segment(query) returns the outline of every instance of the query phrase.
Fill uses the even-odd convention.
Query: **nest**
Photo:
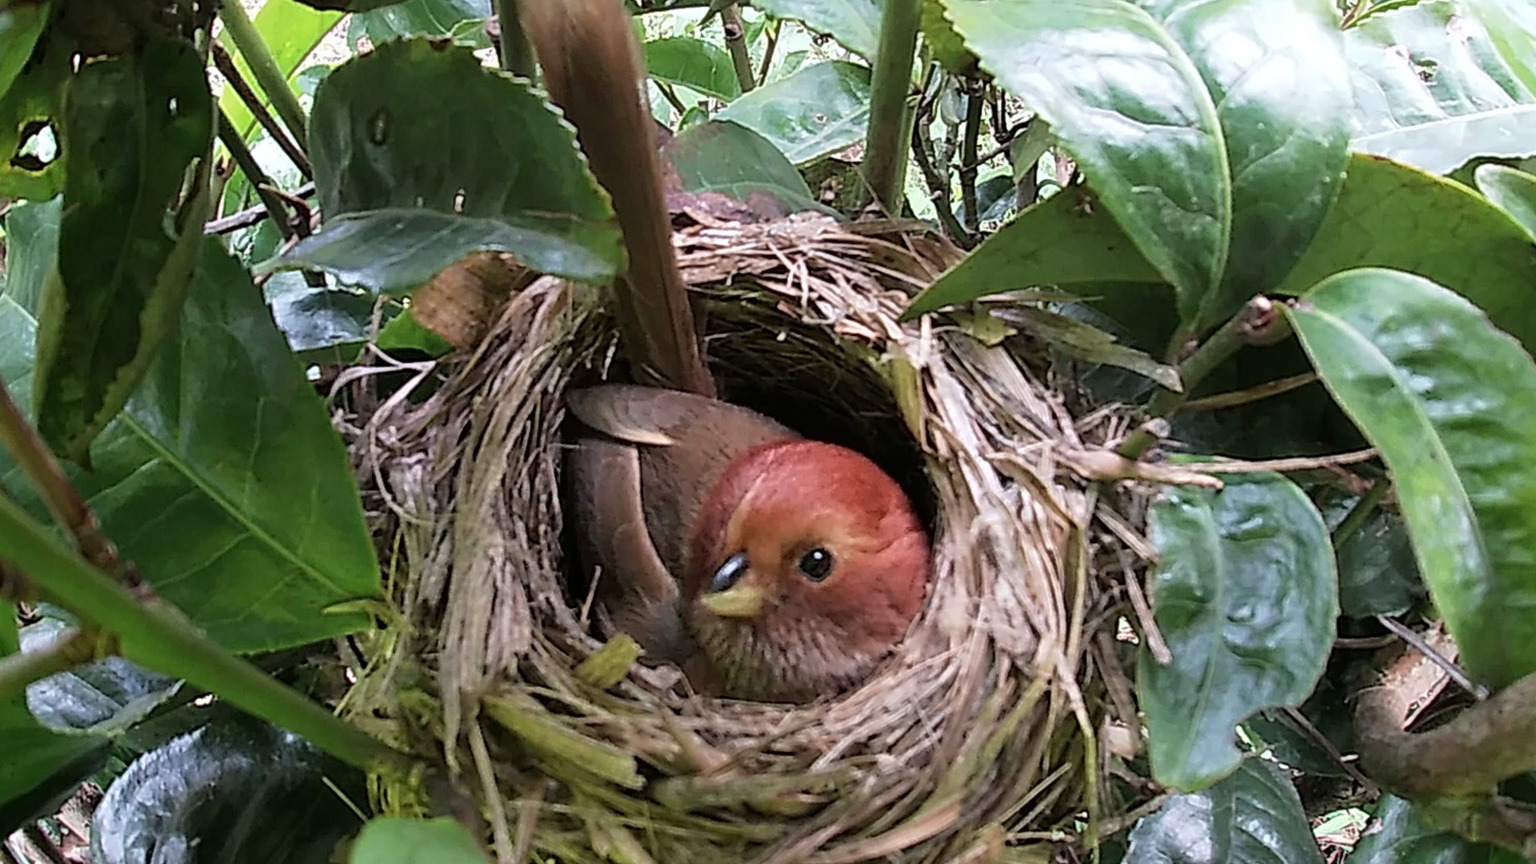
[[[955,328],[896,323],[907,298],[958,259],[954,248],[907,225],[840,225],[817,215],[768,224],[689,228],[675,237],[686,280],[704,301],[708,353],[725,398],[770,414],[809,435],[860,448],[902,480],[929,518],[936,562],[925,610],[897,651],[865,685],[809,707],[770,705],[697,697],[675,670],[635,663],[625,639],[604,646],[587,627],[588,604],[566,580],[558,474],[564,391],[619,370],[615,336],[597,290],[542,277],[512,297],[478,347],[448,364],[400,368],[414,380],[355,420],[353,445],[401,618],[381,632],[345,708],[402,747],[437,758],[451,783],[399,782],[378,791],[386,810],[416,812],[452,810],[482,826],[501,860],[688,862],[992,861],[1020,842],[1056,840],[1099,815],[1097,731],[1108,715],[1133,710],[1116,660],[1117,568],[1130,575],[1135,544],[1100,492],[1063,466],[1121,431],[1107,412],[1076,420],[1038,367]]]

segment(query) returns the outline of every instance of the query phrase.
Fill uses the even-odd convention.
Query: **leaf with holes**
[[[59,128],[65,87],[70,77],[72,47],[63,37],[52,39],[38,49],[32,64],[26,67],[4,92],[0,92],[0,196],[38,201],[54,198],[63,189],[64,161],[59,152]]]
[[[1145,715],[1153,776],[1161,784],[1184,791],[1201,790],[1235,770],[1243,758],[1233,742],[1236,725],[1261,709],[1299,705],[1318,682],[1331,649],[1338,610],[1336,573],[1328,532],[1320,514],[1296,484],[1278,474],[1230,475],[1221,491],[1187,487],[1167,487],[1149,513],[1150,535],[1159,559],[1151,581],[1155,620],[1171,654],[1171,662],[1159,664],[1144,645],[1138,663],[1138,686]]]
[[[772,143],[793,163],[800,165],[843,150],[864,139],[869,115],[870,72],[867,67],[842,61],[831,61],[803,68],[788,76],[744,95],[715,115],[718,119],[732,121],[751,129]]]
[[[68,165],[55,269],[44,283],[40,307],[34,394],[37,429],[53,449],[77,461],[88,462],[90,443],[123,406],[176,322],[197,261],[207,207],[206,182],[193,184],[193,196],[176,216],[182,221],[169,232],[166,205],[182,189],[190,163],[207,157],[213,134],[212,106],[201,59],[189,43],[156,40],[138,56],[124,56],[85,64],[69,86],[63,130],[64,157]]]
[[[1370,15],[1343,35],[1354,84],[1356,126],[1352,148],[1412,164],[1436,174],[1449,173],[1476,156],[1517,157],[1536,154],[1536,9],[1526,0],[1430,0]]]
[[[1536,436],[1536,362],[1515,340],[1495,329],[1482,312],[1459,296],[1421,277],[1388,270],[1360,269],[1327,278],[1286,313],[1326,387],[1387,463],[1421,571],[1469,674],[1496,689],[1536,670],[1536,619],[1528,613],[1536,603]]]
[[[1266,864],[1278,861],[1290,864],[1322,864],[1322,859],[1295,787],[1279,768],[1261,760],[1248,758],[1229,778],[1200,793],[1173,796],[1151,815],[1140,820],[1131,832],[1123,864],[1206,864],[1213,861],[1229,864]]]
[[[311,120],[311,143],[318,199],[326,223],[321,231],[262,267],[266,270],[312,266],[332,271],[345,280],[376,290],[412,288],[474,251],[509,251],[534,269],[585,281],[604,281],[623,268],[624,254],[611,207],[577,150],[573,131],[527,83],[482,66],[471,51],[422,39],[388,42],[336,69],[319,87]],[[391,274],[386,269],[359,266],[372,259],[405,262],[410,270]]]
[[[121,551],[160,597],[177,606],[214,639],[242,653],[279,649],[355,631],[369,622],[360,612],[332,610],[347,602],[380,596],[378,569],[347,457],[323,406],[304,376],[247,273],[223,250],[217,239],[208,239],[176,336],[159,353],[134,396],[96,444],[94,471],[70,471],[70,476]],[[31,386],[33,319],[8,297],[0,297],[0,374],[18,400],[26,400]],[[0,457],[0,483],[17,494],[28,488],[9,458]],[[35,497],[22,501],[40,520],[48,516]]]

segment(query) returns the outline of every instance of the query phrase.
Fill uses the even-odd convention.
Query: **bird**
[[[629,261],[614,285],[610,305],[635,384],[609,383],[571,389],[565,400],[573,422],[562,463],[565,509],[580,572],[595,581],[596,623],[603,635],[629,634],[651,661],[673,663],[696,691],[710,696],[800,704],[842,692],[867,678],[897,645],[922,608],[932,571],[929,538],[908,494],[886,471],[859,451],[809,439],[762,413],[719,399],[673,248],[653,125],[642,101],[638,45],[620,0],[521,0],[521,24],[537,56],[546,92],[571,122],[594,175],[610,195]]]

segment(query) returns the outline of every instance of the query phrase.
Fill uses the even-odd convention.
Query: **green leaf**
[[[392,353],[418,351],[430,357],[444,356],[453,350],[453,345],[419,322],[412,309],[407,308],[381,328],[374,344],[379,350]]]
[[[291,351],[300,354],[359,344],[367,339],[374,307],[374,298],[367,293],[308,285],[302,274],[295,272],[276,273],[264,285],[263,292],[278,327],[286,338]]]
[[[396,38],[418,36],[441,37],[452,35],[456,29],[467,22],[482,22],[492,15],[491,0],[408,0],[352,15],[348,41],[355,47],[360,37],[365,37],[376,46]]]
[[[368,822],[358,836],[349,858],[350,864],[485,864],[487,859],[483,845],[457,821],[449,818],[419,820],[396,817],[379,817]]]
[[[572,129],[526,83],[482,66],[471,51],[418,39],[386,43],[338,68],[321,84],[316,97],[310,136],[319,202],[326,227],[268,267],[318,266],[333,270],[346,281],[392,290],[419,284],[472,251],[493,250],[511,252],[533,268],[576,279],[602,282],[623,267],[622,243],[610,205],[579,154]],[[389,275],[364,267],[369,258],[409,262],[410,271]]]
[[[1343,615],[1357,618],[1402,614],[1421,602],[1427,593],[1419,573],[1406,525],[1400,516],[1378,507],[1335,549],[1340,581],[1340,604]],[[1360,499],[1354,495],[1331,500],[1323,512],[1331,530],[1335,530]]]
[[[120,657],[107,657],[30,684],[26,695],[28,708],[43,726],[63,732],[109,735],[121,733],[142,720],[177,691],[181,682],[145,670]],[[24,650],[36,650],[52,643],[69,625],[55,618],[45,618],[21,630],[21,645]]]
[[[723,48],[711,42],[689,37],[667,37],[646,42],[643,47],[645,67],[650,76],[663,81],[687,87],[707,96],[721,100],[730,100],[742,94],[730,57]]]
[[[1230,245],[1219,289],[1204,302],[1196,325],[1204,329],[1226,320],[1254,295],[1268,291],[1285,277],[1316,235],[1342,183],[1347,162],[1351,103],[1350,84],[1337,25],[1338,14],[1331,0],[1142,0],[1141,5],[1155,15],[1196,65],[1216,105],[1230,165],[1232,206]]]
[[[1351,160],[1345,185],[1311,248],[1276,292],[1300,295],[1331,274],[1355,267],[1382,267],[1412,272],[1454,290],[1484,310],[1498,327],[1519,339],[1528,347],[1536,346],[1536,292],[1536,249],[1526,231],[1499,208],[1460,184],[1372,156],[1356,155]]]
[[[235,722],[211,724],[140,757],[106,792],[92,819],[91,860],[100,864],[137,864],[148,860],[163,864],[271,864],[329,864],[338,843],[355,832],[360,821],[351,806],[366,806],[363,776],[284,731],[245,717]]]
[[[72,45],[63,37],[54,37],[34,54],[34,59],[0,96],[0,196],[34,200],[47,200],[59,194],[64,182],[64,157],[59,151],[61,110],[66,84],[70,78]]]
[[[1507,858],[1493,847],[1473,843],[1452,832],[1441,829],[1428,822],[1410,802],[1385,793],[1377,802],[1372,814],[1372,827],[1362,835],[1347,860],[1348,864],[1492,864],[1496,861],[1518,862],[1521,857],[1510,852]]]
[[[206,244],[177,336],[162,350],[124,411],[100,436],[93,472],[70,471],[70,476],[122,552],[161,597],[174,604],[217,641],[239,652],[275,650],[355,631],[369,620],[357,611],[328,611],[348,601],[379,596],[378,569],[347,457],[322,404],[305,379],[246,272],[212,238]],[[29,315],[8,298],[0,297],[0,374],[19,402],[29,396],[34,324]],[[0,459],[0,479],[12,492],[28,488],[8,459]],[[37,500],[24,501],[35,516],[46,517]]]
[[[59,734],[40,726],[22,703],[17,700],[0,703],[0,740],[4,741],[4,759],[0,761],[0,832],[7,836],[34,819],[53,812],[86,780],[104,764],[110,749],[108,741],[102,737]]]
[[[51,6],[48,2],[26,2],[12,2],[0,7],[0,96],[6,92],[29,58],[49,19]]]
[[[86,63],[71,84],[65,108],[64,152],[71,169],[66,176],[55,278],[46,279],[40,308],[35,395],[38,430],[53,449],[76,460],[86,460],[91,441],[122,407],[175,323],[193,275],[207,206],[205,183],[200,183],[180,215],[185,224],[173,235],[167,231],[166,205],[182,188],[190,162],[207,156],[213,133],[212,107],[202,61],[191,44],[169,40],[150,43],[142,54]]]
[[[869,115],[870,71],[867,67],[843,61],[831,61],[803,68],[791,75],[746,94],[716,114],[717,119],[736,122],[766,138],[794,164],[801,165],[845,149],[864,139]]]
[[[975,0],[945,0],[950,20],[983,65],[1009,91],[1048,122],[1064,147],[1079,162],[1102,203],[1164,279],[1176,287],[1181,320],[1192,325],[1222,277],[1232,230],[1233,209],[1231,171],[1216,106],[1197,69],[1172,37],[1149,13],[1124,0],[1088,0],[1066,4],[1051,0],[1013,0],[1003,3]]]
[[[295,88],[294,72],[343,18],[339,12],[317,10],[298,2],[265,2],[253,18],[253,24],[283,75]],[[229,118],[233,129],[239,130],[242,137],[248,138],[256,127],[256,122],[249,109],[233,88],[225,87],[218,103]],[[221,33],[220,40],[230,52],[236,66],[249,82],[255,80],[242,55],[235,49],[226,33]],[[263,93],[262,103],[270,108],[271,100]]]
[[[1122,864],[1207,864],[1214,861],[1235,864],[1263,864],[1270,861],[1291,864],[1323,864],[1295,787],[1278,768],[1260,759],[1247,759],[1231,776],[1202,793],[1173,796],[1153,814],[1140,820],[1130,834],[1129,846]]]
[[[1388,465],[1422,572],[1469,674],[1496,689],[1536,670],[1536,620],[1527,611],[1536,601],[1536,436],[1536,364],[1515,340],[1496,330],[1475,306],[1424,278],[1394,271],[1363,269],[1334,275],[1286,310],[1323,383]]]
[[[794,166],[770,141],[750,129],[730,121],[712,120],[691,127],[674,137],[667,149],[667,155],[677,170],[683,189],[689,192],[719,192],[764,213],[778,208],[787,213],[807,210],[825,210],[812,197],[809,187]]]
[[[1093,198],[1069,189],[1028,208],[917,295],[902,315],[903,321],[949,305],[969,302],[983,296],[1048,285],[1067,289],[1106,282],[1163,283],[1161,278],[1111,217]]]
[[[1243,758],[1234,744],[1234,727],[1260,709],[1300,705],[1319,679],[1332,646],[1338,609],[1336,573],[1328,533],[1320,515],[1296,484],[1277,474],[1229,476],[1222,491],[1169,486],[1149,513],[1150,536],[1159,558],[1151,583],[1155,620],[1173,657],[1167,665],[1159,664],[1143,646],[1138,663],[1138,686],[1145,715],[1153,776],[1163,785],[1188,792],[1203,788],[1232,772]]]
[[[61,198],[46,201],[17,203],[6,212],[4,223],[5,230],[7,280],[3,294],[35,316],[45,277],[53,267],[58,245]]]
[[[1352,148],[1416,165],[1434,174],[1447,174],[1476,156],[1515,157],[1536,154],[1536,10],[1523,0],[1506,4],[1496,0],[1429,0],[1373,15],[1343,34],[1354,83],[1357,125]]]
[[[389,293],[406,293],[424,284],[444,268],[477,251],[492,250],[513,253],[534,269],[580,281],[601,282],[613,277],[623,256],[609,225],[563,214],[520,213],[494,218],[476,218],[424,209],[393,208],[347,213],[329,220],[325,229],[295,244],[288,252],[257,267],[258,272],[305,267],[323,268],[343,283]]]
[[[1479,190],[1491,201],[1506,212],[1512,219],[1523,227],[1532,240],[1536,243],[1536,176],[1500,164],[1485,164],[1476,168],[1475,179]]]
[[[877,0],[753,0],[752,5],[777,18],[800,21],[813,31],[829,35],[851,51],[871,61],[877,49],[881,16],[881,3]]]

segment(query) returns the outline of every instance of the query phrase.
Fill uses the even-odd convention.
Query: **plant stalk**
[[[979,229],[980,217],[977,189],[979,137],[982,114],[983,100],[981,92],[968,92],[966,96],[967,111],[960,156],[959,180],[961,188],[964,223],[967,230],[973,234]]]
[[[285,240],[293,240],[295,232],[288,219],[288,212],[281,197],[274,193],[269,179],[256,161],[243,140],[231,123],[222,107],[219,111],[218,137],[261,200]]]
[[[270,101],[277,114],[286,126],[294,141],[301,149],[307,151],[307,133],[306,118],[298,99],[268,47],[240,2],[230,0],[220,5],[219,17],[224,25],[224,32],[246,63],[257,83]]]
[[[355,728],[234,655],[193,628],[175,609],[160,603],[144,603],[126,587],[109,578],[66,547],[8,497],[0,495],[0,550],[45,594],[87,622],[117,636],[124,657],[159,672],[187,680],[254,715],[289,730],[348,763],[366,769],[405,769],[409,764],[409,757]]]
[[[253,116],[307,180],[312,180],[314,175],[310,161],[266,107],[244,77],[225,48],[216,42],[211,45],[211,54],[216,67],[249,110]]]
[[[495,4],[499,34],[497,40],[498,55],[501,66],[507,72],[533,81],[537,75],[534,51],[521,22],[517,0],[496,0]]]
[[[900,216],[903,209],[907,154],[913,126],[912,71],[921,15],[921,0],[887,0],[883,5],[879,44],[873,67],[870,114],[863,167],[865,178],[881,208],[890,216]]]
[[[720,11],[725,40],[742,93],[750,92],[757,84],[745,36],[745,28],[738,4],[731,2]]]

